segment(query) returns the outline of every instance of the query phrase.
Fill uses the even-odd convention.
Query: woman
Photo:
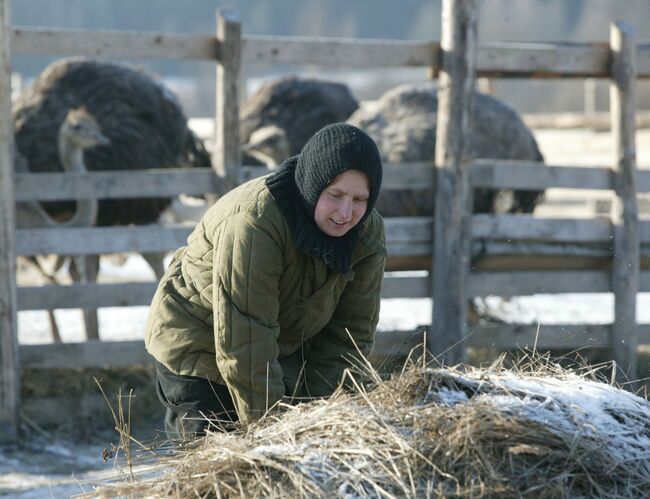
[[[382,180],[382,163],[375,143],[361,129],[342,123],[325,127],[311,138],[299,155],[288,159],[274,174],[245,183],[221,198],[204,216],[188,239],[188,245],[177,251],[153,299],[145,335],[146,348],[156,358],[158,395],[166,409],[165,428],[170,439],[204,433],[208,416],[249,422],[257,419],[283,397],[321,397],[330,395],[340,382],[352,356],[371,352],[378,320],[381,286],[386,254],[383,221],[374,208]]]

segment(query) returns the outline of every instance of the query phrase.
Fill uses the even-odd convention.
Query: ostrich
[[[384,161],[394,163],[431,161],[435,156],[437,92],[434,82],[410,85],[402,85],[387,92],[377,101],[363,106],[349,118],[349,122],[365,130],[376,142]],[[481,158],[543,161],[542,155],[532,134],[514,110],[491,96],[476,93],[474,104],[471,141],[469,145],[471,157]],[[538,191],[501,189],[497,190],[475,189],[473,210],[477,213],[531,213],[544,194]],[[376,207],[383,216],[433,216],[435,199],[434,191],[430,189],[393,191],[383,190],[378,199]],[[488,313],[478,313],[477,308],[488,309],[483,306],[477,307],[478,301],[471,301],[470,306],[470,316],[475,320],[479,317],[491,319]]]
[[[313,134],[326,125],[332,123],[345,121],[359,106],[346,85],[332,82],[288,76],[265,83],[249,98],[243,103],[240,115],[240,136],[243,144],[244,164],[251,163],[250,158],[257,160],[262,164],[269,166],[280,164],[287,157],[298,154],[306,142]]]
[[[252,132],[250,136],[247,144],[243,145],[241,149],[244,156],[243,164],[248,164],[246,156],[251,158],[272,169],[280,164],[290,156],[290,145],[284,130],[276,125],[268,125]]]
[[[388,91],[377,101],[363,106],[350,117],[348,122],[365,130],[376,141],[384,162],[396,163],[432,161],[435,156],[437,93],[435,82],[403,85]],[[532,134],[514,110],[491,96],[476,93],[475,97],[470,155],[475,158],[544,161]],[[474,213],[499,213],[532,212],[542,195],[541,191],[476,189],[474,193]],[[377,210],[385,216],[431,216],[434,211],[435,195],[430,189],[414,191],[382,191],[377,202]]]
[[[95,119],[83,108],[69,111],[60,126],[58,136],[58,146],[61,163],[66,171],[79,172],[83,173],[87,171],[84,162],[84,151],[94,147],[109,145],[109,139],[103,135]],[[75,210],[72,216],[62,221],[53,220],[37,201],[17,203],[16,221],[18,228],[88,227],[95,225],[98,211],[98,200],[90,198],[77,200]],[[73,279],[91,282],[96,279],[97,265],[96,257],[73,257],[74,265],[70,265]],[[92,310],[84,310],[87,338],[98,338],[96,312]],[[55,343],[62,341],[52,310],[47,310]],[[29,171],[25,160],[20,153],[16,153],[15,170],[24,174]],[[56,279],[44,271],[36,257],[32,257],[28,260],[37,267],[50,283],[56,283]]]
[[[31,172],[50,172],[63,170],[58,147],[59,126],[70,109],[85,107],[94,118],[104,134],[111,141],[109,145],[88,150],[83,158],[88,171],[210,166],[210,157],[203,144],[188,127],[187,121],[174,94],[161,84],[134,67],[84,58],[65,58],[52,63],[21,94],[13,106],[16,145]],[[118,199],[100,200],[97,215],[97,225],[102,226],[155,223],[163,211],[171,202],[171,198],[148,198],[144,199]],[[60,220],[75,209],[72,202],[45,202],[41,205],[53,219]],[[159,279],[164,270],[160,253],[144,255]]]

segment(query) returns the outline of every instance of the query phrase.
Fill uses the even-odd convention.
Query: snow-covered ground
[[[91,492],[93,485],[110,478],[114,477],[120,473],[113,465],[111,461],[104,463],[101,454],[102,448],[97,445],[81,445],[69,443],[40,443],[30,442],[19,447],[5,447],[0,450],[0,495],[22,499],[61,498]]]

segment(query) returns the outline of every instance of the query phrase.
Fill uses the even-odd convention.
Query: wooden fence
[[[240,166],[238,127],[239,84],[242,64],[318,64],[324,66],[428,66],[432,75],[440,75],[437,164],[385,165],[385,188],[420,188],[436,184],[437,198],[435,249],[433,218],[386,218],[389,266],[433,269],[427,276],[385,276],[382,297],[434,297],[434,328],[427,341],[434,353],[444,352],[449,361],[462,359],[464,346],[493,346],[505,348],[536,344],[538,348],[615,347],[618,362],[633,369],[635,344],[650,342],[650,327],[637,327],[633,304],[637,291],[650,291],[650,275],[646,271],[650,248],[650,222],[638,222],[635,192],[650,192],[650,173],[635,172],[633,102],[635,77],[650,77],[650,45],[636,44],[628,28],[614,25],[610,44],[542,44],[486,43],[477,48],[475,0],[444,0],[442,43],[241,36],[241,24],[230,14],[218,15],[216,36],[176,35],[152,33],[23,28],[9,27],[9,0],[0,0],[0,246],[3,250],[0,259],[0,439],[14,437],[18,425],[20,368],[118,366],[147,361],[142,341],[18,346],[16,338],[16,310],[147,305],[156,287],[156,282],[29,287],[15,287],[15,255],[171,251],[184,244],[190,230],[186,227],[126,227],[14,230],[14,201],[86,198],[118,198],[205,193],[207,185],[218,193],[265,171]],[[214,171],[177,170],[76,174],[13,174],[10,99],[10,52],[110,57],[167,58],[214,60],[217,70]],[[528,78],[612,78],[613,168],[580,168],[505,161],[469,161],[464,150],[474,77],[478,76]],[[613,325],[544,326],[539,338],[533,325],[483,325],[468,327],[464,316],[468,296],[610,291],[616,295],[616,319]],[[543,219],[528,215],[473,215],[468,212],[471,187],[542,189],[556,187],[615,190],[622,206],[612,218],[574,219]],[[399,332],[379,334],[375,355],[406,351],[422,340],[421,334]],[[469,266],[470,256],[477,247],[482,257]]]

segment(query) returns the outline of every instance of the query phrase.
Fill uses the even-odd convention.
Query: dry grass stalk
[[[424,368],[416,362],[392,379],[379,382],[368,392],[354,377],[348,381],[356,388],[351,391],[338,390],[332,398],[294,406],[283,406],[282,414],[270,414],[255,425],[230,434],[213,433],[158,461],[159,471],[152,477],[136,477],[135,482],[97,489],[98,496],[197,497],[542,497],[643,497],[650,485],[650,406],[647,401],[595,379],[599,372],[569,372],[541,358],[528,359],[526,364],[505,370],[502,359],[488,368]]]
[[[136,440],[131,434],[131,403],[134,397],[133,390],[130,390],[128,395],[124,396],[121,389],[118,390],[117,399],[117,410],[114,409],[99,380],[93,377],[93,379],[98,387],[111,412],[114,424],[114,428],[119,436],[119,444],[109,451],[106,448],[102,453],[105,461],[109,458],[114,458],[116,462],[119,458],[120,451],[124,453],[124,457],[128,468],[130,478],[133,479],[133,466],[132,443],[138,444],[139,448],[145,449],[145,446]],[[128,401],[125,409],[124,403],[124,398]]]

